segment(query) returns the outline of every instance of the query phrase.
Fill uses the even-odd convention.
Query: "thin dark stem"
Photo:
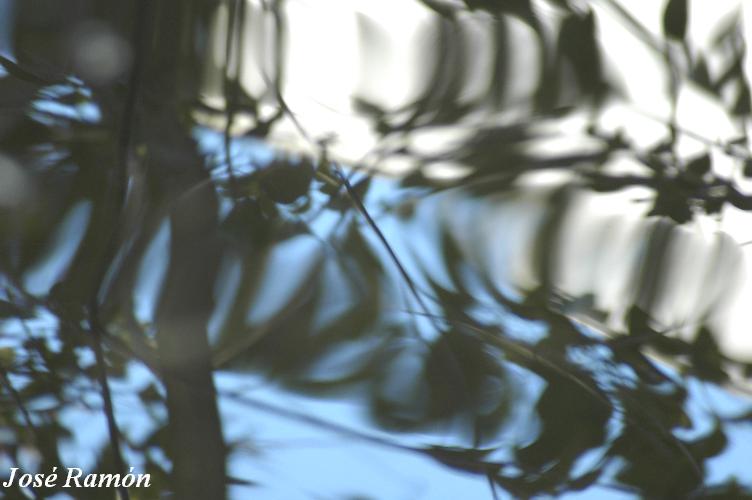
[[[3,385],[9,393],[20,412],[26,426],[32,434],[36,436],[36,429],[31,419],[30,415],[23,402],[20,396],[11,383],[7,376],[7,372],[4,368],[0,368],[0,378]]]
[[[371,216],[358,195],[352,187],[348,179],[344,174],[339,166],[335,164],[335,171],[346,190],[349,197],[376,235],[388,253],[391,259],[413,295],[422,311],[426,313],[428,318],[436,325],[435,315],[431,315],[429,309],[411,277],[381,230]]]
[[[396,254],[381,230],[370,215],[368,211],[353,188],[348,178],[337,164],[331,163],[335,168],[336,173],[350,198],[375,233],[396,266],[400,274],[406,282],[410,291],[416,299],[419,306],[427,315],[431,319],[430,311],[422,297],[414,282]],[[300,132],[304,139],[312,145],[318,145],[308,133],[296,117],[285,101],[278,86],[274,87],[276,96],[281,108],[288,116],[297,130]],[[269,79],[264,75],[267,86],[271,86]],[[440,329],[433,318],[431,320],[439,331]]]
[[[497,490],[496,491],[497,486],[494,480],[493,481],[493,476],[491,473],[487,473],[486,477],[489,485],[493,500],[499,500],[499,498]]]
[[[655,38],[635,17],[615,0],[601,0],[602,3],[610,7],[624,22],[625,27],[654,51],[659,54],[663,54],[664,50],[663,43]]]
[[[97,317],[98,311],[94,310],[90,312],[90,322],[92,337],[92,347],[95,353],[96,359],[97,377],[101,388],[105,414],[107,422],[109,438],[113,451],[116,469],[120,473],[124,475],[126,471],[126,467],[123,458],[120,442],[120,435],[115,416],[114,407],[111,392],[108,381],[105,357],[102,347],[102,344],[105,332]],[[121,485],[118,489],[121,500],[129,500],[129,494],[127,488]]]
[[[118,143],[119,149],[119,165],[110,181],[109,188],[112,192],[112,225],[108,241],[104,243],[98,271],[100,285],[111,261],[110,256],[116,254],[118,223],[125,202],[127,181],[135,133],[137,114],[137,107],[144,68],[144,55],[147,48],[149,28],[148,0],[141,0],[137,3],[133,33],[133,41],[137,49],[122,112]],[[88,312],[92,344],[96,360],[97,377],[102,393],[110,443],[114,456],[115,467],[120,474],[124,475],[127,471],[121,450],[120,433],[117,425],[111,391],[108,380],[106,361],[102,345],[106,332],[100,320],[98,295],[94,293],[89,302]],[[117,489],[121,500],[130,500],[128,489],[122,486]]]
[[[137,48],[132,69],[131,70],[121,123],[119,140],[120,154],[120,172],[122,184],[121,189],[125,190],[126,185],[125,181],[131,156],[137,114],[136,109],[139,98],[144,69],[144,56],[149,38],[149,0],[139,0],[137,7],[133,37],[133,42]],[[120,199],[124,199],[124,194]]]
[[[440,454],[437,448],[414,446],[403,444],[398,441],[373,435],[307,414],[259,400],[237,392],[223,391],[221,395],[235,401],[288,420],[295,421],[350,438],[375,445],[400,451],[421,454],[435,460]],[[497,469],[508,464],[500,462],[495,462],[479,459],[475,460],[465,459],[464,465],[469,465],[472,470],[488,470]],[[449,461],[438,459],[443,464]]]
[[[224,139],[225,159],[230,191],[234,199],[238,198],[239,190],[234,172],[231,149],[232,143],[231,132],[235,119],[235,111],[237,106],[240,83],[239,79],[242,72],[242,53],[240,49],[242,42],[239,25],[243,21],[245,0],[231,0],[231,4],[227,30],[224,76],[224,82],[226,101],[225,107],[227,121],[224,132]],[[231,75],[233,59],[235,60],[235,74]]]

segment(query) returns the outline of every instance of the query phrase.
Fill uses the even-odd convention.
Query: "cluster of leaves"
[[[692,343],[665,337],[637,307],[630,312],[627,335],[610,340],[595,336],[565,314],[546,274],[551,246],[542,241],[539,273],[543,286],[513,301],[486,282],[481,295],[473,286],[461,253],[446,230],[435,243],[451,283],[439,284],[405,267],[370,213],[370,177],[347,175],[327,159],[324,145],[318,159],[272,152],[271,159],[238,158],[237,149],[246,138],[230,137],[235,114],[251,114],[258,124],[249,132],[258,151],[278,120],[293,119],[277,82],[270,82],[280,111],[263,120],[259,116],[261,96],[249,96],[229,70],[225,77],[227,127],[220,147],[201,151],[194,133],[213,134],[187,118],[198,105],[196,82],[205,47],[187,42],[205,30],[214,5],[174,1],[117,15],[84,2],[74,22],[96,19],[122,34],[135,27],[133,78],[97,86],[73,77],[57,49],[66,23],[49,16],[38,26],[39,9],[20,5],[17,62],[2,58],[0,151],[18,164],[39,193],[22,208],[0,208],[0,268],[3,298],[0,304],[0,334],[13,345],[2,358],[2,425],[14,439],[3,448],[16,464],[20,447],[30,443],[42,456],[41,470],[62,465],[58,448],[71,432],[59,422],[61,408],[81,404],[81,394],[68,388],[78,381],[89,390],[100,390],[103,367],[111,379],[121,378],[130,362],[147,366],[160,382],[138,394],[146,405],[167,410],[167,420],[154,411],[155,430],[137,442],[115,431],[109,448],[98,449],[96,471],[118,470],[118,442],[142,456],[158,490],[172,490],[181,498],[221,498],[225,492],[224,462],[231,446],[222,442],[213,370],[250,370],[312,395],[356,398],[369,409],[374,424],[393,432],[395,446],[401,431],[447,429],[458,434],[465,446],[421,446],[410,450],[453,468],[487,477],[492,485],[522,498],[609,486],[653,498],[744,494],[744,488],[730,481],[711,490],[704,477],[707,462],[724,450],[728,437],[720,417],[710,431],[693,440],[676,438],[675,431],[693,426],[686,387],[658,369],[644,348],[687,360],[685,373],[710,382],[726,382],[728,363],[705,328]],[[540,117],[556,118],[572,107],[596,107],[615,91],[604,74],[594,12],[587,2],[549,1],[561,18],[553,45],[530,1],[467,1],[463,9],[494,14],[496,68],[487,98],[476,102],[461,101],[463,62],[457,8],[425,0],[440,19],[440,42],[428,76],[436,84],[406,110],[386,110],[362,100],[356,103],[383,136],[407,134],[421,127],[456,124],[479,106],[500,107],[508,84],[505,22],[512,15],[536,33],[543,56],[528,123],[482,126],[468,142],[438,158],[413,156],[424,162],[446,158],[472,168],[473,196],[510,189],[516,176],[537,169],[578,169],[587,188],[609,192],[640,184],[657,192],[651,214],[687,223],[697,211],[716,214],[726,203],[748,211],[752,202],[729,181],[714,173],[708,154],[684,162],[673,155],[674,142],[640,152],[623,137],[590,130],[600,149],[545,160],[530,152]],[[690,77],[721,97],[729,86],[738,90],[728,110],[742,119],[750,113],[736,24],[718,42],[733,47],[732,65],[712,80],[700,55],[690,58]],[[60,252],[63,229],[75,206],[91,206],[75,254],[46,291],[29,291],[28,277]],[[528,441],[514,440],[514,414],[530,395],[519,379],[544,381],[525,419],[539,421],[539,430]],[[141,278],[162,265],[165,274],[147,320],[135,310]],[[670,0],[663,27],[671,42],[686,48],[686,2]],[[598,168],[613,155],[627,152],[649,168],[650,176],[615,176]],[[214,344],[210,344],[205,326],[218,308],[216,290],[231,290]],[[510,321],[546,329],[541,340],[519,340],[510,334]],[[148,259],[164,224],[170,225],[170,239],[160,265]],[[498,322],[477,313],[479,295],[493,296]],[[434,187],[420,171],[403,180],[402,186]],[[234,29],[242,31],[243,2],[230,2]],[[80,353],[103,349],[107,359],[85,364]],[[270,13],[282,32],[284,21],[278,2],[271,2]],[[587,451],[600,456],[584,473],[578,463]],[[281,305],[263,307],[265,296],[284,291]],[[321,232],[319,221],[334,218],[333,230]],[[155,458],[154,450],[166,451],[172,467]],[[745,156],[738,144],[726,144],[728,154]],[[32,319],[46,315],[56,318],[37,328]],[[99,111],[98,119],[86,119],[87,105]],[[427,320],[434,335],[425,336],[420,320]],[[563,213],[567,206],[552,202],[551,212]],[[675,55],[667,50],[666,63],[676,68]],[[305,256],[288,249],[303,244]],[[539,231],[550,240],[550,226]],[[221,271],[230,262],[233,276]]]

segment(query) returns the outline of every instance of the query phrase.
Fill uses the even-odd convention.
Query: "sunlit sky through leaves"
[[[281,149],[316,154],[315,140],[326,140],[332,157],[350,165],[368,166],[388,175],[405,175],[417,167],[412,157],[389,153],[407,144],[416,151],[440,155],[469,138],[479,122],[509,123],[526,112],[525,99],[530,97],[539,57],[531,28],[515,18],[507,19],[513,45],[507,108],[491,115],[482,111],[451,125],[419,129],[394,144],[382,138],[356,104],[356,99],[394,110],[406,105],[435,82],[427,81],[421,62],[439,40],[431,22],[435,14],[421,2],[393,0],[374,2],[291,0],[283,5],[288,24],[282,93],[298,122],[281,120],[268,140]],[[606,0],[593,3],[608,75],[622,91],[624,99],[614,99],[601,110],[598,123],[605,131],[625,131],[636,147],[647,148],[666,140],[671,111],[667,94],[671,79],[662,54],[651,49],[645,38],[664,44],[662,29],[664,2],[613,2]],[[675,149],[685,159],[710,150],[714,171],[730,178],[746,191],[752,191],[752,183],[743,177],[725,152],[708,144],[729,142],[742,135],[738,121],[731,118],[719,101],[690,81],[679,82],[676,121],[681,131]],[[249,24],[242,36],[247,48],[240,66],[241,81],[250,95],[266,95],[270,102],[274,100],[265,88],[275,77],[271,55],[258,47],[276,46],[271,31],[262,24],[261,4],[252,0],[248,5]],[[732,272],[742,285],[728,309],[715,320],[720,326],[720,342],[725,351],[741,357],[752,357],[752,336],[745,335],[743,326],[750,323],[748,304],[752,302],[752,246],[743,246],[743,269]],[[463,56],[469,67],[460,95],[469,100],[485,91],[490,78],[493,53],[486,48],[491,16],[480,11],[459,15],[466,43]],[[751,10],[746,2],[724,0],[716,2],[690,1],[688,36],[692,50],[706,52],[710,72],[720,70],[709,47],[721,28],[740,12],[746,22]],[[712,242],[718,230],[728,233],[738,244],[752,241],[752,225],[749,214],[726,204],[721,217],[699,216],[689,225],[696,239]],[[555,134],[535,145],[536,153],[554,155],[586,146],[587,141],[580,132],[585,116],[575,114],[550,126]],[[641,196],[638,191],[597,198],[598,212],[618,214],[626,222],[644,215],[648,207],[633,201]],[[226,64],[224,53],[227,9],[223,5],[217,14],[213,64],[220,68]],[[426,170],[437,178],[458,178],[469,173],[465,166],[436,160]],[[578,247],[572,247],[565,265],[575,276],[587,274],[587,258]],[[645,28],[644,34],[631,28],[618,14],[613,5],[620,5]],[[209,77],[206,89],[206,102],[221,103],[221,88]],[[556,184],[568,178],[558,173],[531,176],[528,182]],[[556,15],[545,2],[533,2],[544,24]],[[640,171],[633,163],[616,159],[610,167],[619,172]],[[679,308],[692,307],[688,298],[682,299],[681,285],[673,298]],[[233,122],[238,131],[252,124],[240,117]],[[750,54],[745,54],[744,69],[750,74]],[[623,274],[615,273],[614,282],[624,281]],[[618,294],[618,286],[603,295]],[[738,288],[729,278],[728,288]]]

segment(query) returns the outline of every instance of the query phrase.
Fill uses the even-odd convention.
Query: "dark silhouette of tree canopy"
[[[679,249],[697,244],[688,230],[698,219],[720,219],[725,210],[750,211],[752,200],[740,181],[752,175],[747,134],[723,142],[685,129],[677,116],[682,84],[700,88],[743,131],[751,113],[741,16],[731,16],[707,48],[690,37],[691,0],[669,0],[662,9],[661,36],[656,36],[618,0],[415,1],[429,12],[416,97],[394,108],[354,92],[351,107],[376,138],[373,150],[360,164],[344,158],[337,149],[346,130],[318,137],[288,99],[289,0],[133,0],[124,2],[5,0],[0,12],[0,158],[0,463],[31,473],[81,466],[93,473],[150,473],[151,487],[114,490],[12,487],[2,492],[6,498],[161,498],[198,499],[274,495],[287,475],[232,466],[242,459],[261,464],[277,445],[264,443],[263,429],[239,437],[234,429],[266,417],[351,443],[426,459],[438,474],[458,472],[487,483],[487,498],[525,498],[599,491],[648,498],[752,498],[750,478],[711,472],[751,420],[752,408],[741,395],[733,412],[704,406],[702,391],[744,391],[752,364],[724,347],[715,319],[731,296],[726,281],[739,272],[741,246],[723,233],[706,245],[702,266],[678,263]],[[622,310],[604,310],[596,293],[573,294],[562,285],[563,260],[578,203],[590,196],[621,194],[641,189],[639,222]],[[606,128],[602,117],[609,105],[631,100],[611,69],[628,55],[600,40],[598,26],[605,11],[661,63],[669,84],[654,91],[670,105],[670,119],[650,117],[665,134],[646,148],[629,127]],[[346,401],[366,417],[346,421],[260,396],[251,383],[308,401]],[[675,277],[702,274],[699,296],[684,319],[666,320],[665,304],[683,292]],[[461,139],[431,149],[417,146],[419,134],[462,129]],[[361,16],[364,45],[378,53],[385,28]],[[601,254],[624,221],[601,223],[580,214],[583,225],[602,228]],[[566,176],[566,182],[534,190],[525,181],[542,172]],[[480,86],[469,55],[482,47],[491,63]],[[514,284],[496,276],[502,256],[528,278]],[[259,88],[248,86],[242,67],[258,63],[268,69]],[[409,159],[411,170],[395,179],[380,167],[394,158]],[[92,445],[78,437],[104,422],[108,439]],[[689,138],[703,145],[701,154],[680,154],[680,142]],[[440,179],[436,166],[462,166],[465,175]],[[372,483],[349,498],[386,498]],[[575,138],[563,152],[549,149],[551,137]],[[313,476],[346,465],[313,463],[306,473]],[[608,166],[623,158],[641,167],[627,173]],[[518,255],[492,252],[496,244],[519,246]],[[302,496],[337,497],[338,492],[303,489]],[[731,175],[716,166],[719,156],[733,164]],[[285,133],[296,134],[296,146],[281,147]],[[248,380],[248,385],[226,385],[230,375]],[[532,83],[519,91],[520,67]],[[584,117],[575,128],[567,119]]]

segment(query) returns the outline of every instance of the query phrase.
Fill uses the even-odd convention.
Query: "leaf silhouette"
[[[685,38],[688,19],[688,11],[687,0],[669,0],[664,12],[663,21],[663,28],[666,35],[677,40],[682,40]]]

